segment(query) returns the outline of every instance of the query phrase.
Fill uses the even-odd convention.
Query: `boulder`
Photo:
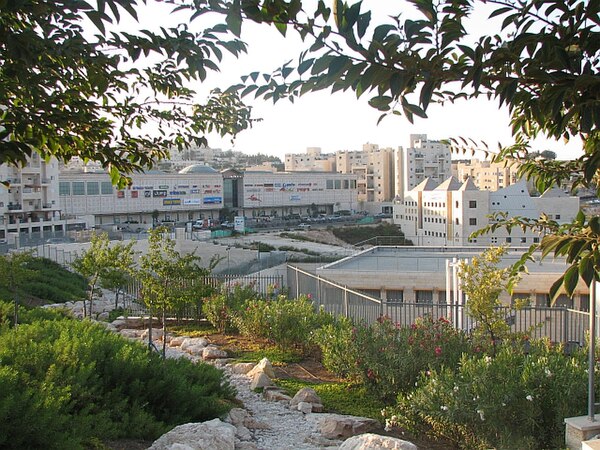
[[[243,441],[239,442],[236,442],[235,446],[235,450],[258,450],[258,448],[254,443]]]
[[[163,330],[159,328],[153,328],[152,331],[152,336],[153,340],[161,340],[163,336]],[[141,335],[141,339],[143,340],[147,340],[148,338],[149,330],[145,329]]]
[[[243,425],[240,425],[236,426],[236,436],[239,440],[244,441],[249,441],[252,439],[252,435],[248,428]]]
[[[213,359],[226,358],[228,353],[214,346],[204,347],[202,354],[202,358],[205,360]]]
[[[190,338],[184,339],[180,346],[182,351],[188,351],[188,347],[199,346],[205,347],[209,344],[207,339],[202,337],[200,338]]]
[[[177,347],[181,346],[181,345],[185,339],[189,339],[189,337],[185,336],[174,336],[176,337],[172,337],[169,343],[169,345],[173,347]]]
[[[139,339],[142,333],[142,330],[132,329],[121,329],[119,332],[122,336],[128,338],[133,339]]]
[[[308,414],[312,412],[312,403],[303,402],[299,402],[296,407],[297,407],[298,411],[302,412],[304,414]]]
[[[382,449],[405,450],[418,450],[418,447],[411,442],[396,438],[369,433],[351,437],[344,441],[339,448],[341,450],[377,450]]]
[[[203,423],[190,423],[178,426],[156,440],[148,450],[165,450],[178,449],[183,450],[188,448],[192,450],[235,450],[235,435],[236,427],[230,424],[222,422],[218,419],[214,419]]]
[[[380,422],[374,419],[354,416],[333,414],[326,414],[319,422],[319,431],[325,438],[334,439],[346,438],[357,435],[367,433],[381,429],[381,425]]]
[[[249,377],[253,378],[255,374],[259,373],[263,373],[271,378],[275,378],[275,374],[271,362],[267,358],[263,358],[254,368],[247,373]]]
[[[253,363],[238,363],[233,365],[232,364],[231,369],[232,373],[237,374],[247,374],[254,368],[255,364]]]
[[[323,405],[319,403],[312,403],[312,412],[315,413],[322,413],[324,409]]]
[[[291,397],[286,394],[281,390],[277,388],[273,389],[268,386],[263,390],[263,398],[268,401],[282,401],[288,403],[291,401]]]
[[[290,405],[293,407],[297,406],[300,402],[311,403],[315,403],[322,404],[322,401],[314,389],[310,388],[301,388],[291,400]]]
[[[264,373],[260,372],[255,375],[252,380],[250,388],[253,390],[263,387],[270,386],[273,384],[270,378]]]
[[[235,425],[233,426],[243,425],[245,420],[250,417],[248,411],[242,408],[232,408],[229,412],[225,420],[226,422]]]

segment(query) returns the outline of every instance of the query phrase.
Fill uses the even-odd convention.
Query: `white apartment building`
[[[495,191],[508,186],[517,183],[518,179],[517,175],[518,165],[515,163],[502,162],[498,163],[493,163],[489,161],[476,159],[472,159],[469,161],[459,161],[452,163],[452,175],[459,180],[463,181],[470,178],[478,189],[485,190]]]
[[[218,219],[222,209],[227,208],[239,215],[250,217],[262,215],[285,216],[291,214],[306,215],[313,205],[329,213],[342,209],[352,209],[356,204],[356,177],[352,175],[314,172],[285,173],[225,171],[221,173],[207,166],[199,164],[187,167],[178,173],[165,173],[156,171],[132,175],[132,185],[125,189],[116,189],[111,183],[108,174],[70,172],[62,174],[59,181],[60,207],[64,213],[75,216],[91,215],[95,217],[96,227],[126,223],[138,223],[133,228],[149,226],[155,218],[161,221],[180,223],[201,219]]]
[[[381,148],[377,145],[368,143],[363,145],[363,151],[339,151],[335,153],[336,169],[337,172],[347,174],[351,173],[357,175],[358,202],[384,202],[392,200],[395,194],[394,189],[394,157],[395,153],[392,148]]]
[[[321,154],[321,147],[308,147],[305,154],[285,154],[285,172],[335,172],[335,159],[333,155],[327,154]]]
[[[579,199],[568,195],[559,189],[550,189],[538,197],[530,196],[526,184],[522,181],[494,192],[477,188],[472,180],[468,179],[462,184],[454,176],[439,184],[427,179],[413,189],[406,192],[403,200],[398,200],[394,207],[394,223],[400,225],[407,238],[412,240],[415,245],[438,246],[492,245],[509,244],[525,246],[539,241],[540,235],[531,231],[524,232],[520,229],[513,229],[510,234],[504,229],[498,229],[493,233],[470,239],[470,234],[491,223],[488,215],[498,212],[505,212],[511,217],[518,216],[537,219],[543,212],[561,224],[570,221],[576,216],[579,209]]]
[[[5,239],[12,243],[21,234],[64,232],[67,226],[66,218],[60,214],[60,208],[57,182],[59,173],[58,162],[55,158],[46,162],[35,152],[24,167],[20,167],[5,165],[0,165],[0,180],[7,182],[9,186],[0,185],[0,239]]]
[[[426,179],[430,179],[438,184],[447,179],[451,174],[451,154],[449,146],[439,141],[428,140],[426,134],[410,134],[410,146],[405,149],[399,147],[396,157],[396,169],[395,192],[396,196],[402,199],[406,193],[421,183]]]

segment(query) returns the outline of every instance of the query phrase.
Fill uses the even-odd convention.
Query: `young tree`
[[[14,322],[15,328],[18,324],[18,320],[19,300],[21,287],[27,282],[31,275],[32,271],[27,268],[27,264],[32,258],[31,253],[25,252],[11,253],[5,255],[0,255],[0,285],[5,286],[13,296],[14,306]]]
[[[294,28],[308,44],[295,63],[289,62],[273,73],[260,77],[256,71],[228,90],[270,99],[292,98],[321,89],[354,91],[357,96],[370,95],[370,105],[382,112],[380,120],[389,115],[404,115],[411,123],[414,116],[425,117],[430,104],[485,96],[507,106],[510,112],[514,144],[494,151],[488,145],[461,138],[451,140],[457,151],[480,150],[493,155],[495,161],[515,160],[520,163],[519,175],[531,180],[539,192],[566,182],[573,188],[591,187],[600,195],[600,76],[600,2],[596,0],[410,0],[402,6],[412,5],[417,17],[405,18],[400,12],[384,23],[373,24],[371,11],[364,10],[361,2],[350,4],[340,0],[333,0],[331,9],[321,0],[314,10],[302,11],[302,1],[241,2],[233,0],[227,23],[238,23],[243,18],[274,24],[282,33]],[[581,218],[563,227],[543,217],[536,221],[500,218],[493,226],[535,228],[546,236],[529,250],[515,270],[519,270],[534,251],[541,249],[543,254],[566,255],[570,266],[554,287],[552,294],[556,295],[561,287],[570,295],[580,275],[587,284],[600,280],[600,228],[597,218]],[[529,157],[530,141],[538,136],[567,140],[577,137],[583,141],[583,156],[569,161]],[[490,10],[486,31],[480,36],[468,35],[465,23],[481,8]]]
[[[132,272],[134,263],[133,259],[134,253],[133,249],[134,241],[128,244],[116,243],[112,245],[106,233],[96,234],[92,235],[90,247],[74,260],[71,265],[75,271],[87,279],[89,286],[89,294],[88,298],[89,308],[89,312],[86,308],[86,303],[84,299],[83,306],[84,317],[92,317],[93,311],[93,297],[98,283],[110,285],[114,281],[126,276]]]
[[[212,291],[211,287],[204,283],[204,279],[215,265],[211,262],[210,268],[202,268],[197,265],[200,260],[194,253],[182,254],[175,249],[175,241],[168,236],[166,227],[158,227],[149,231],[148,242],[148,252],[141,256],[137,276],[141,284],[140,294],[150,313],[149,332],[149,346],[152,346],[152,317],[154,313],[160,313],[163,330],[163,357],[166,353],[166,314],[168,309],[175,309],[187,304],[191,304],[209,295]]]
[[[152,1],[140,0],[99,0],[89,3],[83,0],[0,1],[0,163],[24,163],[33,152],[67,161],[74,157],[100,162],[110,172],[113,182],[122,185],[128,181],[123,174],[149,167],[157,160],[167,157],[171,148],[180,149],[190,144],[206,144],[206,133],[234,134],[250,126],[250,111],[235,94],[213,91],[205,103],[200,102],[192,85],[204,82],[209,71],[216,71],[225,51],[237,56],[246,50],[245,44],[231,35],[220,14],[211,14],[213,0]],[[171,27],[165,26],[155,33],[137,12],[148,3],[160,9],[157,13],[169,16],[170,10],[179,10],[180,22]],[[119,26],[123,15],[138,22],[139,29],[125,31]],[[201,31],[192,31],[189,24],[201,15],[209,26]],[[94,32],[83,27],[90,22],[95,26]]]
[[[515,283],[518,278],[507,268],[500,269],[498,266],[507,251],[505,247],[491,247],[483,252],[480,256],[475,256],[468,262],[460,261],[459,266],[459,276],[462,290],[467,297],[466,306],[466,312],[475,322],[474,336],[490,342],[492,346],[492,353],[495,357],[497,343],[509,334],[510,328],[506,322],[504,311],[498,308],[501,304],[499,297],[502,292],[507,291],[509,286]]]

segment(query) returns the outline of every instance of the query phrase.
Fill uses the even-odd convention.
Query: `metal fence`
[[[444,303],[411,303],[400,301],[389,301],[356,291],[294,266],[288,265],[287,281],[290,295],[297,296],[304,294],[311,297],[315,305],[335,315],[342,315],[355,321],[370,324],[382,316],[388,316],[393,322],[406,326],[413,324],[417,318],[429,316],[434,319],[444,317],[451,321],[455,326],[469,332],[477,325],[468,317],[463,305],[452,305]],[[585,342],[586,334],[589,329],[589,313],[562,307],[525,307],[517,310],[509,307],[499,307],[512,331],[528,334],[532,338],[548,337],[552,342],[570,343],[581,345]]]
[[[187,282],[205,284],[217,289],[233,290],[235,286],[250,286],[254,291],[263,296],[271,294],[273,290],[280,293],[284,282],[282,275],[263,276],[251,275],[232,275],[212,275],[193,280],[187,280]],[[141,283],[137,280],[131,280],[124,289],[122,305],[129,315],[147,315],[148,311],[141,298]],[[197,320],[203,317],[201,311],[203,299],[199,297],[198,301],[192,304],[188,304],[176,309],[171,309],[166,312],[166,318],[180,320]]]

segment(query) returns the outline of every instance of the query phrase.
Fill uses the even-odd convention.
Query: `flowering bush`
[[[400,395],[396,406],[383,410],[388,426],[399,425],[414,432],[427,433],[436,438],[448,440],[465,449],[488,448],[516,448],[521,449],[562,448],[564,441],[564,418],[584,414],[586,402],[586,361],[584,352],[577,352],[570,356],[565,356],[560,347],[553,348],[542,343],[534,343],[529,356],[510,346],[503,347],[495,358],[464,355],[456,372],[448,368],[431,371],[422,375],[414,392]]]
[[[462,353],[471,350],[466,337],[461,331],[456,331],[445,318],[434,320],[427,318],[418,319],[411,327],[399,327],[388,318],[383,317],[370,326],[352,326],[349,321],[339,321],[315,333],[315,341],[321,348],[325,367],[337,374],[362,383],[383,401],[392,402],[398,393],[412,389],[419,375],[423,371],[445,366],[454,368],[460,359]]]
[[[285,296],[281,295],[272,300],[253,300],[247,301],[235,321],[238,328],[242,334],[266,338],[281,349],[286,350],[293,349],[302,353],[306,351],[310,343],[311,332],[329,323],[333,320],[329,314],[321,310],[315,311],[312,301],[306,296],[301,296],[297,299],[289,299]]]

